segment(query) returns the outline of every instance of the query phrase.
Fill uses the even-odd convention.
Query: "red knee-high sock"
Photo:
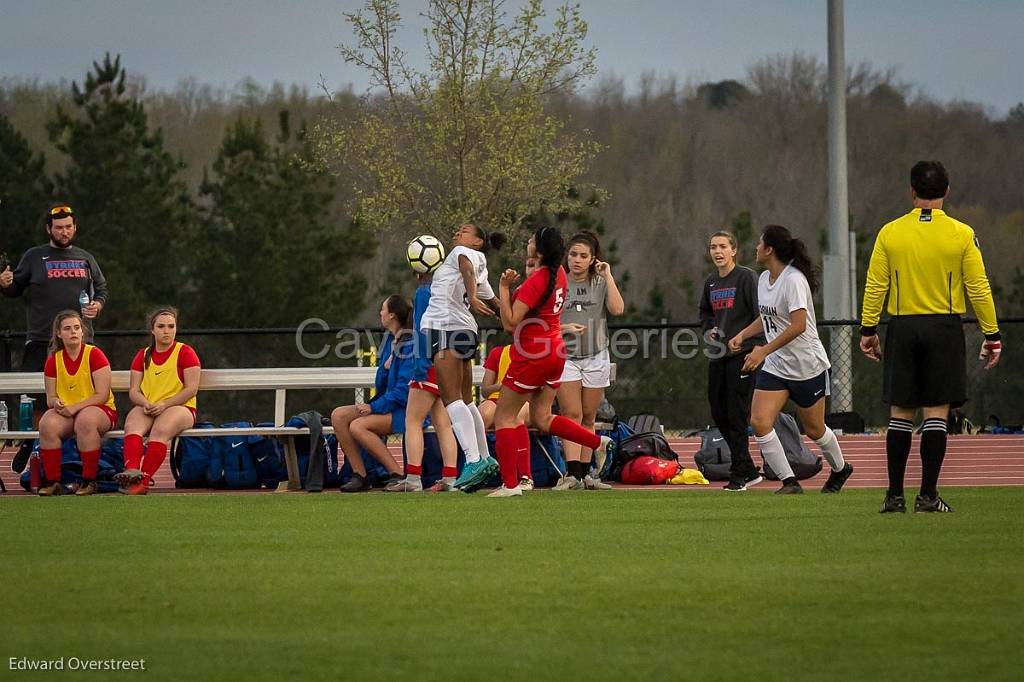
[[[61,479],[62,457],[62,450],[59,448],[42,448],[40,451],[40,457],[42,461],[44,475],[47,481],[52,482],[59,482]]]
[[[154,441],[150,441],[147,447],[142,467],[144,478],[144,482],[148,485],[153,476],[160,467],[164,461],[167,453],[167,445],[163,443]]]
[[[519,476],[524,477],[532,478],[531,463],[531,447],[529,431],[525,424],[515,428],[517,443],[516,441],[517,457],[517,465]]]
[[[144,450],[143,439],[141,435],[135,434],[129,434],[124,437],[124,466],[125,470],[140,469]]]
[[[82,476],[84,481],[94,481],[96,478],[100,456],[100,449],[85,451],[80,452],[82,463]]]
[[[518,479],[516,471],[517,453],[517,438],[516,429],[505,428],[496,431],[496,452],[503,484],[508,488],[513,488],[518,485]]]
[[[591,449],[595,449],[600,446],[601,440],[595,433],[584,428],[567,418],[562,416],[554,416],[551,422],[550,434],[570,441]]]

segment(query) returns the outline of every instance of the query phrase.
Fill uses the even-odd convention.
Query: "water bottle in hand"
[[[86,308],[90,303],[90,296],[85,290],[81,290],[79,297],[79,302],[82,313],[84,314]]]

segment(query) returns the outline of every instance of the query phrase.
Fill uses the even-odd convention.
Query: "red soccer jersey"
[[[524,354],[539,357],[549,353],[565,355],[560,326],[560,319],[567,289],[567,281],[565,273],[561,267],[557,268],[557,277],[555,286],[545,301],[539,301],[547,289],[550,276],[550,268],[545,267],[539,269],[529,276],[516,292],[513,298],[526,304],[531,309],[531,315],[517,328],[515,349]]]
[[[488,354],[483,365],[485,369],[495,372],[496,376],[500,371],[500,363],[501,355],[505,347],[506,346],[496,346]]]
[[[178,355],[177,372],[179,380],[184,382],[184,369],[191,367],[196,367],[201,366],[200,360],[194,350],[189,345],[182,343],[180,351]],[[151,356],[151,363],[159,366],[167,362],[174,349],[174,344],[166,351],[162,352],[154,351]],[[141,372],[145,372],[145,356],[146,348],[142,348],[136,354],[131,365],[131,370]]]
[[[98,347],[95,347],[90,355],[90,374],[101,368],[106,367],[110,365],[108,358],[105,355]],[[64,356],[65,366],[70,374],[76,374],[83,356],[84,344],[76,360],[72,360],[66,352]],[[56,358],[55,354],[50,354],[47,359],[44,368],[44,376],[51,378],[57,378],[57,373]]]

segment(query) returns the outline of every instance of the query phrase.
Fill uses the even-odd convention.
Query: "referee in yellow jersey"
[[[883,358],[877,328],[887,293],[889,320],[883,366],[883,400],[890,405],[890,420],[886,443],[889,485],[881,513],[905,512],[904,481],[916,410],[922,409],[924,418],[920,448],[922,475],[920,493],[915,502],[914,512],[949,512],[953,511],[937,494],[937,484],[946,449],[948,410],[966,403],[966,354],[961,315],[966,312],[964,290],[985,336],[980,355],[989,370],[999,362],[1001,343],[994,303],[977,237],[971,227],[946,215],[942,208],[949,189],[948,173],[939,161],[920,161],[911,170],[913,211],[885,225],[876,237],[864,289],[860,349],[868,358],[877,361]]]

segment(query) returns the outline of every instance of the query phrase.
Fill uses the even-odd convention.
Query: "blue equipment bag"
[[[248,443],[249,451],[253,458],[259,485],[276,490],[279,483],[287,480],[287,469],[285,463],[283,450],[279,442],[275,439],[257,435],[249,436]],[[273,422],[261,422],[256,427],[274,427]]]
[[[249,450],[249,436],[240,434],[212,438],[214,446],[207,478],[211,486],[232,489],[243,489],[260,487],[254,459]],[[252,428],[251,422],[231,422],[220,425],[224,428]]]
[[[113,476],[123,470],[123,440],[111,438],[102,442],[100,460],[98,464],[96,480],[98,491],[102,493],[116,492],[118,488],[117,484],[113,481]],[[69,438],[62,441],[62,452],[61,483],[66,489],[73,484],[81,483],[82,477],[82,462],[75,438]],[[20,484],[26,491],[30,490],[30,469],[26,468],[19,480]]]
[[[599,436],[609,436],[612,440],[607,449],[607,455],[604,465],[599,472],[595,472],[601,480],[610,479],[613,469],[621,469],[621,466],[617,467],[617,462],[620,458],[619,453],[622,442],[635,434],[632,428],[625,422],[616,420],[612,429],[599,431],[597,432]]]
[[[191,488],[210,487],[208,473],[211,468],[211,461],[214,448],[211,437],[205,436],[178,437],[170,457],[171,469],[176,488]],[[209,422],[197,422],[193,428],[198,429],[212,429],[216,426]]]

